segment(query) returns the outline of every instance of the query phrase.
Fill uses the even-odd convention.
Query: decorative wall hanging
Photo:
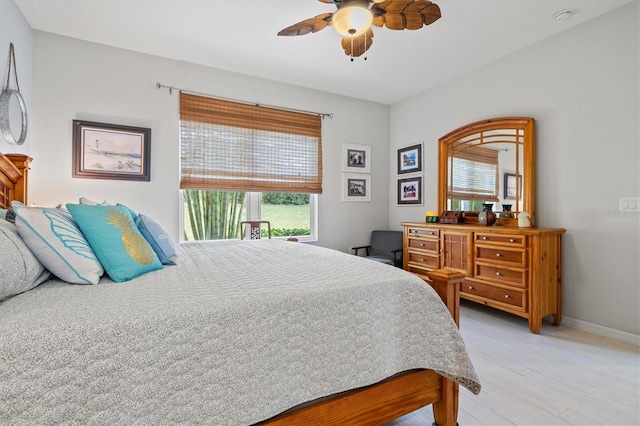
[[[20,92],[18,81],[14,48],[13,43],[10,43],[8,68],[6,82],[5,86],[0,95],[0,132],[5,140],[10,144],[21,145],[25,142],[27,131],[27,112],[25,102]],[[12,131],[11,126],[10,102],[12,97],[16,99],[20,110],[21,126],[20,136],[16,139]],[[11,72],[13,68],[16,89],[9,89]]]
[[[398,174],[410,173],[422,171],[422,144],[415,145],[399,149],[398,150],[397,166],[398,170]]]
[[[370,173],[370,166],[371,162],[370,151],[370,147],[366,145],[343,144],[342,149],[342,171],[346,172],[363,173]]]
[[[73,120],[73,147],[72,151],[73,159],[73,178],[79,178],[150,181],[150,141],[151,129],[85,121]]]
[[[343,173],[342,184],[342,201],[355,201],[366,202],[371,201],[370,175],[366,174],[361,174]]]
[[[402,179],[398,179],[397,200],[398,205],[422,205],[422,176]]]

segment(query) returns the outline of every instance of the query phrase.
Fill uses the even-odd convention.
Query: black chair
[[[366,257],[372,260],[382,262],[402,268],[403,264],[402,260],[403,244],[403,231],[373,230],[371,236],[370,244],[365,246],[352,247],[351,249],[355,255],[359,255],[360,250],[366,250]]]

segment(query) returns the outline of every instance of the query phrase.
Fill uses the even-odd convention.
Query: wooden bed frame
[[[435,424],[439,426],[453,426],[457,425],[458,401],[458,384],[431,370],[414,370],[396,375],[373,385],[349,391],[295,407],[260,424],[273,426],[348,425],[379,425],[405,415],[422,407],[432,404]],[[28,196],[28,174],[31,157],[21,154],[8,154],[4,155],[0,153],[0,207],[7,208],[12,200],[16,200],[27,204]],[[460,273],[448,270],[437,270],[420,277],[433,286],[443,300],[457,324],[459,324],[459,289],[464,276]]]
[[[27,205],[28,197],[27,189],[29,165],[32,160],[31,157],[21,154],[0,154],[0,208],[7,208],[12,200],[17,200]]]

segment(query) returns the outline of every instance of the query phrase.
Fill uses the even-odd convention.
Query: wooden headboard
[[[7,208],[12,201],[16,200],[26,204],[28,200],[28,179],[29,165],[33,158],[23,154],[0,154],[0,208]]]

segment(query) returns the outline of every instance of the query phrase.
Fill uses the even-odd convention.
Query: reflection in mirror
[[[491,204],[492,209],[499,215],[499,223],[505,225],[517,225],[517,213],[527,211],[532,215],[533,205],[533,119],[516,117],[487,120],[470,124],[454,131],[440,139],[439,162],[439,204],[440,210],[458,210],[465,211],[466,223],[472,223],[485,204]]]

